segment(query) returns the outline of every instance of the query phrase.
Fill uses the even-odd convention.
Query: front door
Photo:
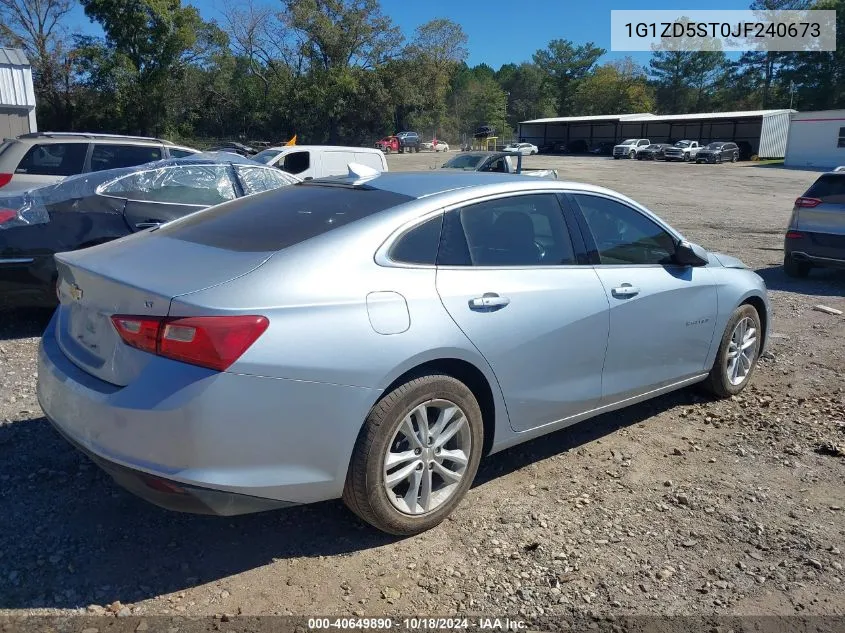
[[[671,263],[676,239],[645,214],[620,201],[597,195],[575,193],[574,198],[588,228],[586,239],[594,242],[599,259],[595,269],[605,290],[610,307],[610,327],[603,376],[603,404],[611,403],[709,371],[705,364],[713,340],[717,309],[717,294],[710,270],[703,267],[680,266]]]
[[[490,364],[502,390],[513,429],[521,431],[551,423],[595,407],[601,398],[601,374],[608,332],[608,300],[593,267],[576,265],[574,248],[556,195],[544,194],[511,195],[473,204],[446,213],[439,254],[436,282],[441,301],[455,322]]]

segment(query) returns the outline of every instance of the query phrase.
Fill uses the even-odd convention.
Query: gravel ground
[[[36,339],[49,315],[35,312],[0,313],[0,615],[32,613],[150,615],[278,614],[415,615],[477,614],[541,619],[582,614],[833,614],[845,615],[845,497],[845,318],[812,310],[819,302],[845,311],[845,273],[820,271],[805,281],[788,280],[781,272],[781,238],[792,202],[816,178],[816,173],[741,165],[648,164],[617,160],[531,157],[526,164],[559,168],[562,177],[608,186],[641,201],[700,244],[738,256],[766,278],[774,308],[774,342],[748,389],[737,398],[715,402],[685,390],[587,422],[484,460],[475,485],[455,516],[436,529],[411,539],[397,539],[376,533],[334,502],[245,517],[219,518],[172,514],[134,499],[60,439],[43,418],[35,397]],[[391,170],[426,168],[445,158],[422,154],[389,157]]]

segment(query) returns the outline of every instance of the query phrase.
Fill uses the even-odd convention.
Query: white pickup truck
[[[614,159],[627,158],[635,158],[638,152],[652,143],[647,139],[628,139],[614,146],[612,154]]]
[[[664,157],[666,161],[680,161],[687,162],[694,160],[699,151],[702,147],[697,141],[681,140],[673,144],[672,148],[667,148],[664,152]]]

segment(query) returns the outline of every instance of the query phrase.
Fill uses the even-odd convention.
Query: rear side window
[[[21,174],[61,176],[69,176],[82,173],[88,147],[88,143],[58,143],[54,144],[33,145],[24,156],[14,172]]]
[[[150,146],[103,144],[94,146],[91,158],[91,171],[97,171],[125,167],[131,167],[162,159],[162,147]]]
[[[425,265],[434,265],[436,262],[441,233],[443,215],[440,214],[434,218],[426,221],[411,230],[399,239],[392,247],[389,254],[393,261],[403,263]]]
[[[381,190],[329,185],[296,184],[263,194],[247,197],[194,214],[158,230],[159,235],[228,250],[250,252],[278,251],[374,214],[410,201],[412,197]]]
[[[845,175],[825,174],[820,177],[810,188],[804,195],[804,197],[815,198],[820,199],[824,202],[835,203],[841,204],[845,203]]]
[[[233,165],[244,191],[245,195],[249,195],[279,188],[287,185],[294,184],[296,179],[275,168],[269,167],[260,167],[248,165]]]
[[[845,127],[840,127],[839,130],[837,146],[839,148],[845,148]]]

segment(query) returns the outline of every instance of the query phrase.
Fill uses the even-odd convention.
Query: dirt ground
[[[639,200],[704,247],[738,256],[766,279],[774,307],[773,343],[748,389],[738,397],[717,403],[685,390],[587,422],[485,459],[473,489],[450,521],[423,535],[402,540],[381,535],[354,518],[339,501],[246,517],[216,518],[169,513],[133,498],[58,437],[43,418],[35,397],[35,352],[45,315],[28,312],[0,313],[0,614],[51,613],[211,615],[215,614],[428,615],[475,614],[540,620],[582,614],[782,614],[845,614],[845,378],[845,318],[812,310],[817,303],[845,310],[845,272],[814,271],[808,280],[789,280],[782,274],[782,236],[793,202],[816,177],[816,173],[746,165],[653,164],[598,158],[530,157],[526,165],[558,168],[562,178],[607,186]],[[430,154],[389,156],[390,170],[427,168],[446,159]]]

